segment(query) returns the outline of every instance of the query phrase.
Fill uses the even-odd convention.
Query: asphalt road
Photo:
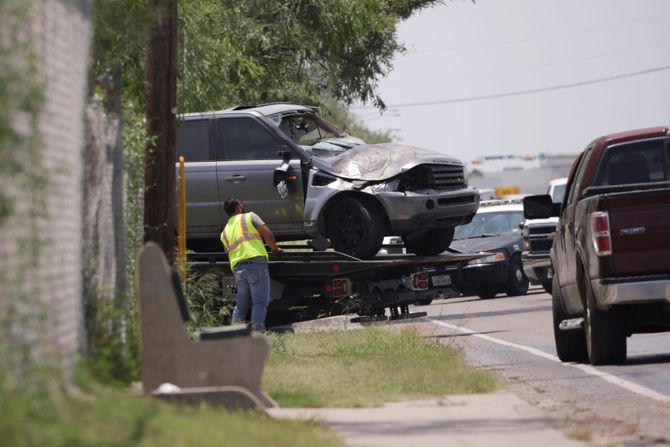
[[[551,297],[539,288],[532,288],[525,297],[508,297],[503,295],[491,300],[468,297],[434,301],[430,306],[421,306],[414,309],[428,312],[428,318],[417,322],[427,334],[443,342],[460,347],[470,362],[498,373],[505,387],[551,415],[556,425],[573,438],[587,440],[596,445],[670,445],[670,333],[643,335],[635,335],[628,339],[628,362],[620,366],[593,367],[589,365],[560,363],[555,355],[551,317]]]

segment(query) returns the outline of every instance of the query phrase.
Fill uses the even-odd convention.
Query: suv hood
[[[313,158],[313,164],[323,170],[344,179],[370,181],[382,181],[393,177],[416,166],[423,164],[432,164],[464,166],[462,162],[450,156],[433,151],[407,145],[395,143],[385,143],[383,144],[366,144],[357,146],[335,157],[325,159]]]

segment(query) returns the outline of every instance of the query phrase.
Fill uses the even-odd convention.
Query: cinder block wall
[[[46,173],[47,185],[41,193],[14,185],[5,185],[14,193],[15,213],[0,231],[0,271],[8,284],[2,292],[2,300],[10,299],[18,316],[12,336],[27,342],[38,357],[52,356],[61,362],[67,376],[71,371],[82,342],[81,257],[81,179],[84,130],[83,119],[87,81],[87,68],[91,30],[92,0],[39,0],[34,2],[32,11],[33,21],[26,24],[26,31],[32,36],[40,78],[44,83],[46,100],[40,117],[39,130],[41,138],[42,172]],[[39,236],[38,251],[28,242]]]

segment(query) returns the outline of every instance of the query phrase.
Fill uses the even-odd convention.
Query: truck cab
[[[566,194],[560,209],[554,206],[549,196],[535,196],[524,199],[525,218],[547,218],[554,215],[559,217],[556,235],[550,254],[553,271],[552,301],[554,332],[558,357],[564,361],[589,361],[593,364],[620,364],[626,361],[627,337],[635,333],[670,331],[670,192],[670,138],[666,126],[610,135],[594,140],[577,158],[568,178]]]
[[[528,219],[524,221],[522,230],[523,242],[523,248],[522,259],[524,272],[532,284],[540,284],[549,293],[551,293],[552,279],[551,263],[549,254],[552,244],[552,235],[555,234],[558,217],[553,216],[545,219]],[[562,203],[568,178],[564,177],[551,180],[547,186],[547,194],[550,196],[553,203]]]

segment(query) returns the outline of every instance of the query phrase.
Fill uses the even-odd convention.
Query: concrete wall
[[[32,38],[40,77],[45,87],[46,101],[41,114],[39,128],[42,160],[40,172],[45,173],[46,185],[44,189],[7,186],[14,192],[15,213],[0,230],[0,270],[6,285],[2,291],[2,300],[11,300],[7,305],[16,315],[12,332],[17,344],[27,340],[38,357],[51,355],[60,360],[66,372],[71,371],[82,341],[81,261],[81,179],[84,126],[83,119],[87,81],[88,50],[91,33],[91,0],[39,0],[34,2],[32,12],[32,23],[26,23],[26,31]],[[17,125],[21,127],[20,116]]]

